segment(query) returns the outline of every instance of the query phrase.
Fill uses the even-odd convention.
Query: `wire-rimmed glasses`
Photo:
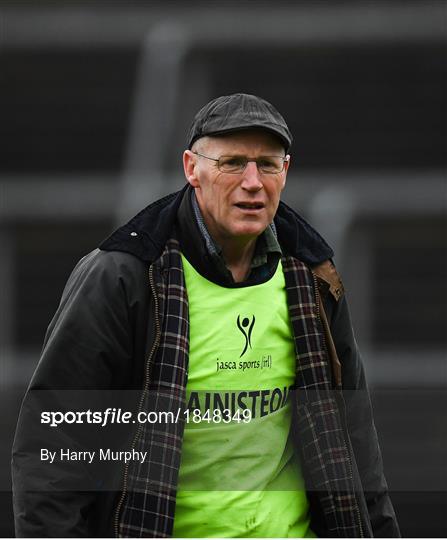
[[[243,172],[249,162],[255,162],[257,166],[258,171],[263,174],[277,174],[283,172],[285,165],[285,163],[289,161],[290,156],[260,156],[256,158],[250,158],[241,155],[221,156],[218,158],[213,158],[202,154],[198,152],[192,152],[199,156],[216,162],[220,172],[231,174],[239,174]]]

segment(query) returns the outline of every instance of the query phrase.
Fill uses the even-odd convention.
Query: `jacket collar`
[[[162,198],[146,207],[124,225],[119,228],[100,244],[100,249],[107,251],[120,251],[129,253],[148,263],[155,261],[161,254],[166,243],[172,234],[180,204],[186,192],[192,188],[187,184],[183,189]],[[316,230],[307,223],[304,219],[285,203],[281,202],[274,220],[278,235],[279,242],[285,254],[293,256],[307,264],[313,266],[333,257],[333,251]]]

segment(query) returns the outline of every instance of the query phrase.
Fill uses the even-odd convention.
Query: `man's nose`
[[[258,170],[256,162],[250,160],[247,164],[243,174],[241,186],[244,189],[251,191],[259,191],[263,186],[259,170]]]

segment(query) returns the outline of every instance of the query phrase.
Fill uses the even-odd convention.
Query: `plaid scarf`
[[[362,536],[359,511],[353,486],[352,469],[336,401],[331,385],[331,374],[324,341],[324,333],[318,313],[316,291],[313,274],[303,263],[291,257],[284,257],[282,261],[288,298],[290,318],[293,329],[297,361],[294,424],[303,471],[306,477],[307,489],[315,492],[320,502],[326,522],[326,528],[332,536],[347,537]],[[139,424],[133,446],[136,450],[149,452],[144,463],[132,462],[125,469],[124,488],[115,516],[116,535],[123,537],[171,537],[174,521],[176,492],[184,426],[183,415],[176,423]],[[139,409],[143,411],[169,411],[176,416],[178,410],[184,410],[188,365],[189,334],[188,302],[178,241],[170,239],[158,261],[153,264],[150,271],[151,285],[156,289],[157,337],[148,362],[144,387]]]

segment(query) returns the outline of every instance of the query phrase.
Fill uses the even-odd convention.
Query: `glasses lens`
[[[241,172],[245,169],[247,162],[247,158],[240,156],[220,156],[218,163],[218,167],[220,171],[228,173],[237,173]]]
[[[272,156],[267,157],[261,157],[257,159],[257,165],[259,170],[264,173],[269,174],[277,173],[282,172],[284,164],[283,158]]]

